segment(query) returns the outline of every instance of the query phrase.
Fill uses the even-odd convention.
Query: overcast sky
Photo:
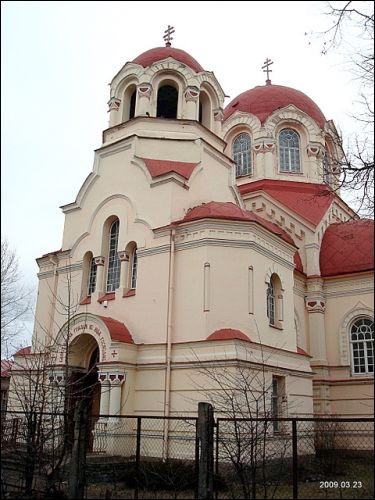
[[[260,68],[267,56],[274,61],[271,77],[273,83],[292,87],[304,92],[319,105],[327,119],[333,119],[346,135],[352,128],[352,120],[348,117],[358,96],[358,84],[345,69],[343,56],[338,50],[327,56],[321,56],[322,38],[307,37],[305,33],[323,30],[333,22],[323,13],[327,11],[326,2],[275,2],[269,1],[233,2],[112,2],[63,2],[3,1],[1,5],[2,13],[2,233],[17,252],[25,282],[36,289],[37,282],[35,257],[62,247],[63,215],[58,206],[74,201],[81,184],[92,169],[95,149],[101,146],[101,133],[108,125],[109,82],[124,64],[146,50],[163,44],[162,35],[168,24],[176,27],[172,46],[188,51],[206,70],[213,71],[228,97],[226,103],[243,91],[264,83],[266,77]]]

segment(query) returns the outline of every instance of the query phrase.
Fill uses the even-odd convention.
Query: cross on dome
[[[173,37],[171,36],[175,31],[174,27],[169,25],[168,24],[168,28],[163,32],[165,33],[163,37],[166,47],[170,47],[171,45],[171,40],[173,40]]]
[[[271,81],[269,78],[269,73],[273,71],[269,69],[269,66],[273,64],[273,62],[271,59],[267,58],[266,59],[264,62],[264,65],[262,66],[263,72],[266,72],[267,74],[266,85],[271,85]],[[265,68],[267,69],[264,69]]]

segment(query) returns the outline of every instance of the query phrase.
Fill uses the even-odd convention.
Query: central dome
[[[240,111],[250,113],[258,117],[262,124],[263,124],[270,114],[276,110],[282,108],[291,104],[307,114],[323,129],[326,121],[325,117],[320,109],[311,98],[300,91],[289,87],[269,84],[264,86],[258,86],[241,94],[231,101],[224,111],[224,120],[230,117],[235,111]]]
[[[138,64],[144,67],[148,67],[155,62],[171,57],[189,67],[198,73],[204,71],[203,67],[191,56],[186,52],[180,49],[169,47],[157,47],[149,50],[141,54],[132,61],[133,63]]]

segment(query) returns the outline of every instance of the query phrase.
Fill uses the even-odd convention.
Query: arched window
[[[252,174],[251,155],[251,139],[249,134],[245,133],[241,133],[234,140],[232,149],[233,159],[236,164],[236,176],[250,175]]]
[[[111,292],[115,291],[119,287],[120,279],[120,262],[117,251],[118,251],[119,224],[118,219],[112,223],[110,230],[109,237],[108,269],[107,272],[107,282],[106,291]]]
[[[164,85],[159,88],[157,98],[157,117],[172,118],[177,118],[178,92],[176,88],[170,85]]]
[[[356,320],[352,325],[350,331],[350,337],[353,373],[355,374],[374,373],[374,322],[369,318],[362,318]]]
[[[276,302],[275,293],[275,288],[273,279],[271,278],[267,288],[267,315],[269,319],[269,324],[271,325],[275,325]]]
[[[279,139],[279,152],[280,170],[281,172],[298,173],[301,171],[300,162],[300,139],[298,134],[295,130],[291,129],[285,129],[280,132]]]
[[[331,174],[331,168],[329,155],[326,150],[324,153],[323,160],[323,182],[329,185],[330,185],[332,181]]]
[[[136,288],[137,276],[137,272],[138,262],[137,251],[135,247],[131,256],[131,267],[130,282],[130,286],[131,290]]]
[[[96,286],[97,266],[95,262],[95,258],[92,258],[90,264],[88,283],[87,295],[90,296],[95,290]]]

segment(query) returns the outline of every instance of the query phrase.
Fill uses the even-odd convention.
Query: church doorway
[[[99,414],[101,389],[98,377],[99,347],[93,338],[87,335],[81,335],[70,347],[70,358],[71,372],[69,385],[70,389],[69,406],[69,410],[71,426],[71,435],[74,436],[74,411],[80,401],[83,401],[87,409],[88,423],[88,449],[92,451],[93,441],[93,432]],[[79,351],[81,354],[80,358],[81,363],[74,363],[72,367],[72,361]],[[84,352],[84,348],[86,348],[86,356],[81,357]]]

